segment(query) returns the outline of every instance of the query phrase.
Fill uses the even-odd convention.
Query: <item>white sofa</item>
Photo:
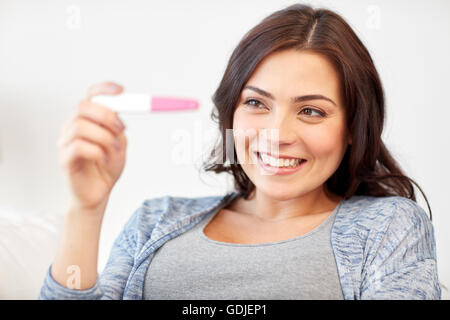
[[[39,294],[44,278],[49,266],[52,262],[58,245],[64,217],[61,215],[50,215],[39,212],[19,212],[13,209],[4,207],[0,207],[0,299],[5,300],[20,299],[29,300],[38,298]]]

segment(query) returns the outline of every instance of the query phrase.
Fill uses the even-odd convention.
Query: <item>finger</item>
[[[77,139],[82,139],[98,145],[102,148],[104,152],[110,155],[117,151],[121,151],[121,142],[118,136],[114,136],[110,131],[104,128],[93,122],[83,118],[78,118],[67,130],[66,134],[62,136],[58,143],[58,148],[64,148]]]
[[[118,94],[122,92],[124,87],[114,82],[108,81],[109,82],[98,83],[100,84],[95,84],[88,88],[88,90],[86,96],[86,100],[90,100],[93,96],[103,94]]]
[[[85,160],[98,161],[103,163],[107,163],[107,156],[101,147],[89,141],[82,139],[76,139],[69,145],[65,151],[60,153],[61,156],[60,160],[63,167],[68,167],[75,162],[82,159]]]
[[[102,105],[94,103],[88,100],[84,100],[80,102],[80,103],[76,111],[77,116],[83,117],[88,119],[106,128],[116,135],[122,132],[125,128],[125,126],[119,117],[118,113]]]

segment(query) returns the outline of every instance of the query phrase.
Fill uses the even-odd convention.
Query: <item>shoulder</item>
[[[336,230],[337,234],[342,234],[352,248],[359,247],[362,251],[367,263],[377,256],[384,252],[386,257],[396,250],[401,251],[405,258],[408,252],[415,252],[415,258],[419,255],[435,257],[435,248],[434,231],[431,221],[422,207],[413,200],[399,196],[379,197],[357,196],[350,199],[344,203],[342,212],[340,212],[340,220]]]
[[[341,207],[341,218],[343,224],[351,225],[355,227],[359,226],[367,230],[388,228],[388,226],[406,229],[416,226],[420,226],[424,227],[429,226],[431,222],[423,208],[413,200],[399,196],[380,197],[366,196],[354,196],[344,202]]]
[[[428,216],[422,207],[414,201],[405,197],[395,196],[383,197],[361,196],[353,196],[342,203],[338,211],[333,229],[333,233],[338,242],[344,246],[352,248],[358,251],[362,250],[366,255],[370,251],[376,251],[381,246],[388,246],[393,249],[394,247],[402,245],[407,246],[414,243],[421,246],[423,250],[433,253],[435,247],[433,226]]]

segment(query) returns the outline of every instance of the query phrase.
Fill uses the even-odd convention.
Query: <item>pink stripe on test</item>
[[[197,109],[199,104],[197,100],[191,99],[176,98],[166,97],[162,97],[154,96],[151,100],[151,111],[171,111],[182,110]]]

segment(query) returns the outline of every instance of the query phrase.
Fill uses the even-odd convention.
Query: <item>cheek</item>
[[[239,108],[235,111],[233,121],[233,128],[236,129],[247,130],[253,128],[257,128],[258,124],[256,117],[248,115],[247,113],[240,108]]]
[[[327,158],[336,159],[341,156],[341,151],[343,147],[343,143],[345,131],[344,126],[339,123],[330,123],[325,126],[320,126],[312,127],[304,131],[302,135],[305,144],[311,153],[312,156],[316,158]]]
[[[246,154],[251,148],[250,146],[254,145],[257,141],[257,132],[261,125],[255,119],[255,117],[251,117],[245,114],[245,112],[239,112],[239,108],[235,113],[233,121],[233,135],[236,152],[239,160],[243,165],[250,156]]]

